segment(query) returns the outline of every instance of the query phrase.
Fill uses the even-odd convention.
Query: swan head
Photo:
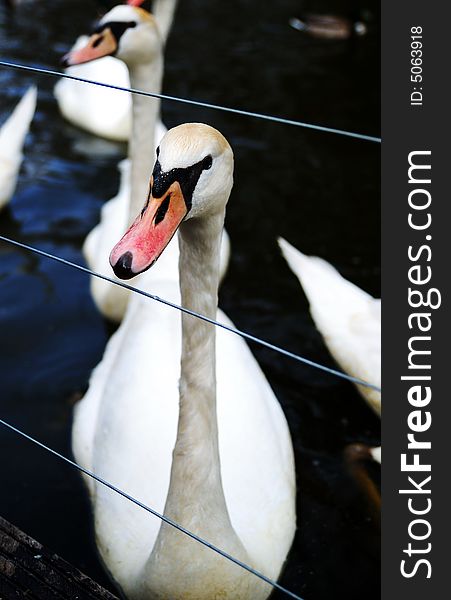
[[[116,275],[123,279],[129,279],[150,268],[156,261],[183,221],[210,217],[223,214],[233,183],[233,153],[226,139],[216,129],[204,124],[190,123],[178,126],[168,131],[162,140],[157,151],[157,157],[152,174],[147,198],[142,210],[126,233],[113,249],[110,255],[110,263]]]
[[[155,20],[150,13],[141,8],[129,5],[118,5],[105,14],[96,26],[86,45],[82,48],[70,51],[62,59],[62,66],[68,67],[92,61],[102,57],[112,55],[122,60],[129,65],[138,64],[151,61],[153,57],[161,53],[162,41]]]

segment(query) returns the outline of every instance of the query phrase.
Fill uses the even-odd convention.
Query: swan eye
[[[212,164],[212,157],[213,156],[209,155],[205,157],[202,162],[202,168],[203,170],[207,170],[211,168]]]
[[[160,147],[158,146],[156,150],[156,155],[158,159],[160,152]]]
[[[161,204],[156,212],[154,223],[155,223],[155,226],[159,224],[164,218],[166,214],[169,207],[170,199],[170,193],[164,200]]]

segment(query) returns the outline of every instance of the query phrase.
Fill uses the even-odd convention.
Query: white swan
[[[155,139],[159,141],[166,131],[163,125],[157,123],[160,107],[160,100],[133,94],[133,130],[129,145],[130,166],[125,160],[120,164],[121,183],[118,195],[102,206],[99,224],[88,234],[83,247],[84,256],[91,269],[106,275],[111,275],[108,260],[109,252],[114,243],[123,233],[138,211],[148,186],[148,180],[156,145]],[[124,5],[114,7],[100,21],[95,34],[89,39],[84,47],[69,53],[65,56],[66,63],[71,65],[96,60],[112,52],[128,65],[132,86],[145,91],[160,92],[163,67],[163,50],[158,28],[152,15],[142,9]],[[122,288],[111,285],[97,278],[91,278],[91,290],[94,301],[102,314],[113,321],[120,322],[124,316],[130,292]],[[223,240],[221,271],[225,272],[230,252],[229,240],[225,234]]]
[[[61,78],[54,87],[54,93],[60,112],[67,121],[97,136],[116,141],[128,141],[131,133],[132,111],[132,103],[130,94],[98,86],[84,84],[73,80]],[[110,84],[130,89],[130,80],[127,68],[123,62],[116,58],[107,56],[95,62],[72,66],[65,69],[65,73],[78,77]],[[76,51],[85,46],[88,40],[88,36],[79,36],[71,50]]]
[[[36,107],[37,91],[36,87],[32,86],[26,92],[4,124],[0,127],[0,210],[8,203],[14,192],[20,167],[23,159],[22,150]]]
[[[181,336],[179,313],[138,296],[132,297],[123,322],[109,343],[104,359],[94,372],[87,396],[76,406],[73,431],[73,450],[78,462],[213,543],[273,578],[278,578],[295,532],[295,476],[292,446],[287,424],[279,403],[243,339],[183,315]],[[180,289],[174,274],[176,253],[169,245],[155,266],[143,276],[155,293],[212,317],[216,317],[219,247],[225,207],[233,182],[233,153],[221,134],[207,125],[189,124],[170,129],[162,141],[152,177],[152,191],[141,214],[110,255],[116,273],[127,278],[151,266],[180,224]],[[94,482],[89,482],[98,547],[104,563],[129,598],[194,598],[198,600],[215,598],[256,600],[268,597],[272,588],[192,540],[160,523],[156,518]],[[94,388],[100,382],[104,387],[101,398]],[[231,323],[219,310],[219,320]]]
[[[331,354],[344,371],[351,375],[380,387],[381,377],[381,302],[342,277],[330,264],[318,257],[308,257],[299,251],[282,238],[279,238],[279,245],[290,268],[300,281],[309,302],[311,315]],[[358,390],[377,414],[381,415],[381,394],[375,390],[362,386],[357,386]]]
[[[132,131],[132,102],[130,94],[123,92],[86,84],[67,79],[60,79],[54,87],[54,92],[61,114],[70,122],[78,127],[98,136],[117,141],[128,141]],[[112,56],[106,56],[94,62],[71,66],[65,70],[68,74],[83,78],[128,88],[134,87],[130,80],[128,69],[121,60]],[[156,0],[153,4],[153,14],[156,20],[163,44],[169,33],[178,0]],[[86,45],[87,40],[86,36],[81,36],[71,50],[75,51]],[[143,0],[129,0],[128,4],[136,7],[142,4]],[[156,145],[164,134],[165,130],[158,137]],[[159,129],[162,125],[160,121]]]
[[[164,135],[164,131],[156,126],[160,108],[160,100],[133,94],[132,102],[133,110],[133,130],[129,145],[129,154],[131,165],[123,161],[121,165],[121,183],[118,195],[103,205],[101,212],[100,223],[88,234],[83,247],[83,252],[89,267],[98,272],[109,275],[111,271],[108,261],[109,251],[114,243],[127,227],[138,210],[146,191],[150,171],[155,150],[155,139],[157,130],[159,136]],[[113,53],[128,65],[132,86],[145,91],[160,92],[163,69],[162,45],[159,32],[155,21],[150,13],[142,9],[124,5],[114,7],[100,20],[96,33],[91,36],[83,47],[68,53],[63,60],[70,65],[78,64],[96,60]],[[120,321],[124,315],[128,299],[127,290],[112,286],[94,277],[91,281],[91,291],[96,305],[105,316],[115,321]]]

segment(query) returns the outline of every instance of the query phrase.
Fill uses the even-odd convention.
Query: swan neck
[[[193,482],[192,494],[197,496],[201,493],[208,497],[213,491],[223,497],[220,469],[216,407],[216,390],[215,327],[194,317],[182,314],[182,345],[180,391],[180,407],[177,439],[174,453],[173,470],[189,471]],[[219,263],[220,241],[224,215],[216,215],[207,219],[191,219],[181,225],[179,236],[180,252],[179,265],[181,300],[183,306],[213,319],[216,319],[219,278]]]
[[[155,130],[160,111],[160,99],[132,94],[132,132],[129,144],[129,156],[131,160],[131,198],[129,207],[128,224],[129,226],[141,209],[146,196],[150,175],[155,157]],[[144,64],[129,66],[131,87],[142,91],[160,93],[163,67],[163,61],[162,56],[158,56],[148,63]]]
[[[163,43],[166,43],[172,24],[177,4],[177,0],[154,0],[152,7],[152,11],[158,26]]]
[[[216,401],[215,327],[194,317],[182,314],[182,346],[179,415],[177,437],[173,455],[169,490],[164,513],[188,527],[195,522],[197,530],[199,511],[204,515],[205,527],[222,519],[230,525],[222,485],[219,452]],[[179,260],[180,286],[182,305],[211,318],[216,318],[219,274],[219,255],[224,213],[205,219],[191,219],[181,225],[179,233],[180,256]],[[211,519],[205,517],[209,514]]]
[[[174,448],[169,487],[164,514],[186,528],[248,564],[253,563],[234,529],[228,511],[222,483],[216,410],[215,327],[183,313],[182,320],[182,347],[179,418],[176,443]],[[144,596],[151,586],[159,591],[158,598],[178,598],[189,597],[203,599],[224,596],[224,589],[236,590],[235,598],[249,598],[249,574],[236,568],[207,548],[181,534],[168,524],[162,523],[154,546],[142,573],[140,593]],[[216,316],[219,273],[219,252],[224,213],[205,219],[192,219],[182,224],[179,230],[180,257],[179,264],[182,305],[212,318]],[[168,570],[168,565],[187,565],[187,571],[174,569]]]

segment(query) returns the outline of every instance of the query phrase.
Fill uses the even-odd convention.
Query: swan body
[[[77,461],[200,536],[273,578],[278,578],[295,532],[295,476],[291,439],[282,409],[243,339],[209,325],[189,317],[181,317],[170,308],[133,295],[121,325],[108,344],[104,358],[93,373],[88,392],[75,411],[72,444]],[[108,490],[88,481],[93,508],[98,548],[107,567],[128,598],[264,599],[272,588]],[[209,126],[194,124],[175,127],[161,140],[160,165],[166,173],[180,173],[183,189],[187,192],[194,165],[210,153],[213,157],[212,171],[202,171],[192,195],[192,206],[180,228],[180,236],[171,240],[155,266],[141,276],[141,286],[150,286],[155,294],[216,317],[219,252],[219,245],[225,205],[232,185],[233,155],[225,139]],[[150,227],[160,200],[153,197],[165,180],[154,167],[151,200],[110,256],[117,275],[129,278],[126,245],[133,247],[133,275],[153,262],[151,236],[144,246],[138,240],[138,229]],[[174,181],[168,210],[157,232],[157,243],[164,248],[179,220],[177,193],[179,182]],[[217,319],[231,325],[226,316],[219,310]],[[176,267],[180,244],[180,283]]]
[[[128,141],[131,133],[132,105],[130,94],[117,90],[86,84],[73,80],[61,78],[54,87],[54,94],[60,111],[66,120],[94,135],[115,141]],[[123,87],[130,88],[130,80],[127,67],[122,61],[111,56],[106,56],[95,62],[71,66],[64,70],[67,74],[82,78]],[[83,48],[88,40],[87,36],[80,36],[72,48],[72,52]]]
[[[83,254],[88,265],[94,270],[103,274],[109,274],[108,255],[106,251],[122,233],[128,221],[128,210],[131,192],[131,164],[130,159],[123,159],[118,165],[120,176],[120,182],[118,194],[113,198],[103,204],[100,215],[99,223],[90,231],[83,244]],[[111,290],[113,286],[96,277],[92,277],[90,283],[91,293],[99,310],[108,318],[119,323],[125,313],[129,295],[126,290],[115,292]]]
[[[319,257],[309,257],[300,252],[282,238],[279,238],[279,245],[290,268],[299,280],[310,304],[310,312],[317,328],[322,335],[331,354],[344,371],[351,375],[380,387],[381,375],[381,302],[342,277],[335,268]],[[362,386],[357,386],[360,393],[377,414],[381,414],[381,394],[375,390]]]
[[[37,88],[33,86],[26,92],[4,124],[0,127],[0,210],[8,203],[14,192],[20,167],[23,159],[22,150],[36,107],[37,93]]]
[[[125,92],[81,83],[73,80],[61,78],[54,87],[54,93],[60,111],[64,118],[72,124],[97,136],[115,141],[124,142],[129,140],[132,130],[132,104],[131,95]],[[92,62],[67,67],[64,72],[74,76],[130,89],[131,83],[127,67],[121,60],[113,56],[106,56]],[[153,4],[153,11],[163,43],[169,34],[176,6],[178,0],[157,0]],[[164,134],[166,129],[159,118],[155,142],[155,148]],[[76,41],[71,51],[75,51],[85,46],[88,38],[82,35]],[[143,2],[129,3],[138,6]]]

